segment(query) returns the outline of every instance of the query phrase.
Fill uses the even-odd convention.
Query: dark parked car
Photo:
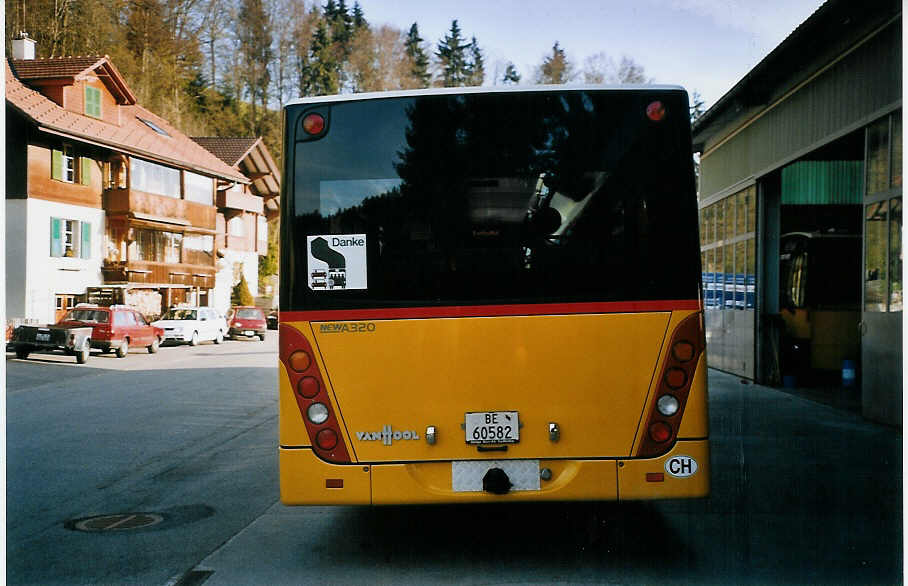
[[[271,330],[277,330],[279,322],[279,315],[277,311],[273,311],[268,314],[267,319],[267,328]]]
[[[116,351],[117,356],[122,358],[126,356],[130,346],[145,347],[149,353],[156,353],[165,333],[162,328],[149,325],[141,313],[126,305],[114,305],[107,307],[84,304],[80,304],[68,312],[58,323],[63,325],[92,327],[91,346],[105,352]]]
[[[84,364],[90,355],[92,328],[69,324],[70,325],[22,325],[15,328],[10,341],[7,345],[7,349],[16,353],[16,358],[25,359],[33,352],[40,353],[49,353],[61,351],[68,355],[74,355],[78,364]]]
[[[233,339],[240,337],[259,337],[260,341],[264,341],[267,327],[266,319],[263,310],[257,307],[247,306],[232,307],[227,316],[228,326],[228,336]]]

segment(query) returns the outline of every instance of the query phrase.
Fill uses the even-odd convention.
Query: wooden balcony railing
[[[216,208],[212,206],[175,198],[128,189],[112,189],[106,191],[104,195],[104,206],[107,213],[135,213],[162,218],[169,218],[179,220],[181,224],[187,222],[192,226],[214,230],[216,225]]]
[[[215,267],[174,263],[160,263],[148,261],[133,261],[125,262],[118,262],[106,262],[102,267],[102,273],[105,283],[132,283],[154,285],[182,285],[206,289],[215,287]]]
[[[229,191],[218,191],[216,197],[216,204],[218,208],[222,208],[247,211],[262,214],[264,210],[264,202],[262,198],[257,196],[228,190]]]

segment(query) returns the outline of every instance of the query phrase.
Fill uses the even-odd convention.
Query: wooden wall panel
[[[55,180],[51,178],[51,149],[35,145],[28,145],[28,168],[27,177],[29,197],[97,208],[102,208],[100,165],[96,163],[92,165],[92,175],[90,185],[82,185],[78,183],[69,183]],[[74,154],[79,155],[76,150]]]

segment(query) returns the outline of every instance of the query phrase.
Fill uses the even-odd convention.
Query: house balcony
[[[152,287],[183,286],[209,289],[215,287],[215,274],[216,270],[214,266],[192,265],[180,263],[166,263],[147,261],[106,261],[102,267],[103,280],[107,284],[146,284]]]
[[[262,198],[257,196],[239,192],[234,190],[223,190],[217,192],[216,199],[216,205],[219,209],[234,210],[238,210],[263,214],[264,210],[264,202]]]
[[[175,198],[129,189],[112,189],[106,191],[104,195],[104,207],[107,214],[128,213],[134,217],[159,218],[166,222],[168,218],[176,224],[182,224],[210,230],[214,230],[216,226],[216,208],[212,206]]]

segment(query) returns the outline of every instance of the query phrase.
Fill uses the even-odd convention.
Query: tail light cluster
[[[333,411],[324,380],[320,372],[310,343],[298,330],[288,325],[280,324],[280,359],[284,366],[314,451],[324,460],[337,463],[349,463],[350,459],[341,431],[339,422]]]
[[[637,453],[638,457],[651,457],[663,454],[671,447],[676,438],[699,358],[705,346],[702,322],[702,313],[697,312],[684,319],[676,328],[672,334],[668,351],[661,367],[654,395],[650,403],[642,441]]]

